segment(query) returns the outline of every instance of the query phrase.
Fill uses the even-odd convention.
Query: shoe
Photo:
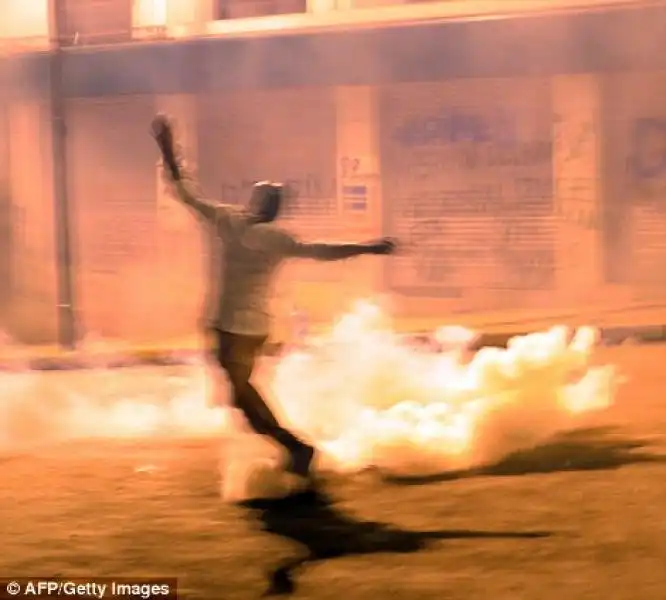
[[[308,478],[310,474],[310,469],[314,458],[315,450],[312,446],[306,446],[303,448],[293,453],[287,469],[290,472],[300,477]]]

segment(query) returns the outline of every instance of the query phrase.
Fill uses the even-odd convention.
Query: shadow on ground
[[[646,440],[632,440],[620,436],[617,428],[601,427],[578,430],[558,436],[551,442],[527,451],[516,452],[496,464],[469,470],[443,473],[419,477],[400,477],[384,476],[385,481],[403,485],[419,485],[479,476],[513,476],[550,473],[568,471],[609,470],[632,464],[647,463],[666,463],[666,455],[655,453],[649,450],[650,442]]]
[[[244,504],[259,520],[264,531],[299,543],[305,550],[302,555],[285,560],[268,573],[268,588],[263,596],[288,595],[296,592],[295,572],[309,564],[345,556],[378,553],[413,553],[426,548],[432,541],[455,539],[534,539],[548,537],[550,533],[537,531],[529,532],[458,530],[415,531],[407,530],[388,524],[360,520],[338,509],[331,498],[324,492],[318,490],[279,500],[259,500],[249,501]]]

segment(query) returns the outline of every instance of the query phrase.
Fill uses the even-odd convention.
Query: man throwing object
[[[165,176],[175,197],[198,213],[223,243],[225,251],[219,274],[221,286],[212,322],[212,331],[215,341],[215,358],[228,377],[231,387],[233,405],[242,411],[255,432],[272,438],[287,450],[289,457],[287,471],[308,478],[314,455],[314,448],[281,425],[262,397],[250,381],[257,356],[268,337],[270,321],[268,307],[271,281],[281,263],[289,258],[303,258],[324,261],[338,261],[365,254],[388,255],[395,251],[395,243],[388,238],[373,242],[356,244],[305,243],[275,225],[286,195],[281,184],[266,181],[254,184],[247,208],[240,210],[199,197],[188,184],[182,169],[182,158],[177,150],[172,125],[167,117],[158,114],[152,122],[152,133],[161,152]]]

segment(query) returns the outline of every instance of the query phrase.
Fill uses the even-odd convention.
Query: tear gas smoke
[[[420,351],[401,341],[390,329],[382,313],[372,304],[360,303],[354,311],[340,319],[330,333],[303,350],[287,355],[277,366],[272,388],[290,423],[307,434],[332,457],[338,470],[357,470],[371,465],[394,475],[422,474],[469,468],[495,462],[513,452],[533,447],[559,432],[575,427],[584,414],[610,406],[614,399],[618,380],[613,366],[594,367],[590,364],[597,340],[597,331],[583,327],[572,334],[566,327],[554,327],[550,331],[513,338],[506,349],[484,348],[472,356],[466,351],[475,333],[458,327],[441,328],[434,336],[445,351],[437,354]]]
[[[345,472],[373,466],[391,474],[421,474],[466,468],[495,462],[510,453],[538,445],[556,433],[576,427],[585,415],[613,404],[618,380],[613,366],[591,366],[598,334],[590,327],[571,332],[565,326],[511,340],[507,349],[485,348],[472,355],[467,349],[475,335],[462,327],[441,328],[434,336],[442,352],[435,353],[416,348],[394,333],[381,310],[369,302],[361,304],[337,321],[327,334],[287,353],[276,365],[270,380],[273,401],[288,422],[323,449],[328,467]],[[163,369],[96,370],[65,373],[0,373],[0,451],[71,438],[143,438],[151,436],[216,436],[233,427],[229,412],[209,407],[209,373],[199,365],[168,376]]]

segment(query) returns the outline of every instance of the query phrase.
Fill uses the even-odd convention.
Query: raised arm
[[[229,206],[206,199],[197,194],[194,190],[191,182],[183,178],[173,179],[165,167],[165,176],[169,182],[173,195],[184,204],[193,209],[208,222],[218,224],[227,220],[231,209]]]
[[[182,157],[178,156],[173,131],[173,126],[165,115],[157,115],[151,124],[152,134],[156,141],[161,153],[165,178],[170,186],[174,196],[186,205],[193,209],[208,222],[219,224],[223,220],[227,218],[230,210],[228,206],[205,199],[194,191],[191,180],[186,177],[182,167]]]

